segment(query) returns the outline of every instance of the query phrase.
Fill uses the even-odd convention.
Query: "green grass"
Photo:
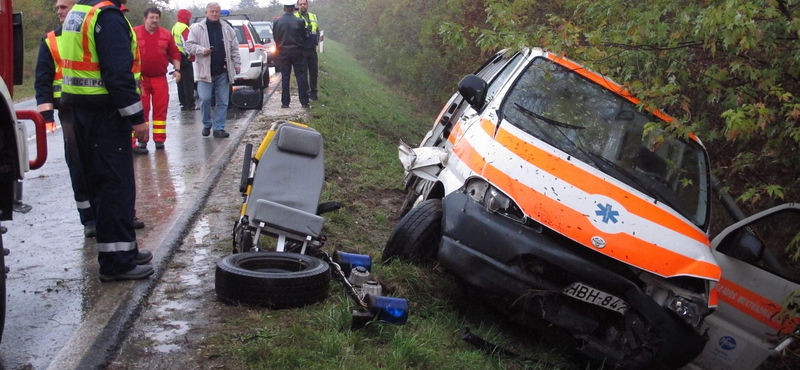
[[[324,302],[299,309],[283,310],[250,309],[248,314],[230,321],[229,328],[209,340],[223,344],[222,352],[253,369],[504,369],[565,369],[571,366],[562,352],[542,343],[538,336],[521,330],[506,322],[503,316],[475,302],[453,278],[435,266],[418,266],[396,261],[386,265],[379,264],[383,246],[398,220],[397,211],[404,196],[400,189],[403,172],[397,157],[397,146],[400,140],[413,144],[418,143],[428,129],[437,112],[425,112],[402,98],[365,71],[335,42],[327,41],[324,55],[320,55],[320,100],[315,104],[308,124],[320,131],[325,139],[326,173],[327,182],[321,201],[338,200],[345,205],[339,211],[326,214],[327,251],[339,250],[372,255],[374,261],[373,272],[383,286],[386,295],[408,298],[410,305],[409,323],[403,327],[373,323],[360,330],[349,330],[353,305],[338,282],[332,282],[330,295]],[[530,361],[509,360],[481,352],[461,341],[460,335],[464,327],[492,342],[534,359]]]

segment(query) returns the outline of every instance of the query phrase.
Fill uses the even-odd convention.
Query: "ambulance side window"
[[[509,82],[509,76],[516,68],[519,63],[524,60],[524,56],[520,53],[516,53],[513,57],[510,62],[504,64],[501,71],[491,80],[486,80],[488,83],[487,93],[484,107],[488,105],[493,99],[497,93],[505,84]]]
[[[800,231],[800,212],[793,210],[785,210],[761,219],[748,225],[725,237],[718,245],[717,251],[762,269],[768,272],[796,283],[800,283]]]

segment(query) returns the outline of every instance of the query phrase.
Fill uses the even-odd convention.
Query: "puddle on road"
[[[204,237],[210,233],[209,221],[206,216],[202,216],[195,224],[191,234],[194,239],[194,243],[202,244]]]

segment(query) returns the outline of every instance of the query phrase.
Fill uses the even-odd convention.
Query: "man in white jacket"
[[[203,126],[202,136],[210,136],[213,125],[213,137],[218,138],[225,138],[230,136],[224,129],[229,99],[230,87],[234,80],[234,76],[240,72],[241,61],[238,48],[238,42],[233,28],[226,22],[220,22],[221,6],[216,2],[211,2],[205,8],[206,19],[191,26],[185,46],[188,53],[197,56],[194,65],[194,78],[198,83],[197,90],[199,95]],[[211,103],[212,91],[215,98],[215,107],[212,121]]]

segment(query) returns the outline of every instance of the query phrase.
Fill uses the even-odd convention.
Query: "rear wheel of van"
[[[388,240],[383,251],[382,261],[386,262],[394,258],[405,260],[424,260],[435,259],[441,237],[442,209],[441,199],[429,199],[420,203],[409,211],[401,220]]]

